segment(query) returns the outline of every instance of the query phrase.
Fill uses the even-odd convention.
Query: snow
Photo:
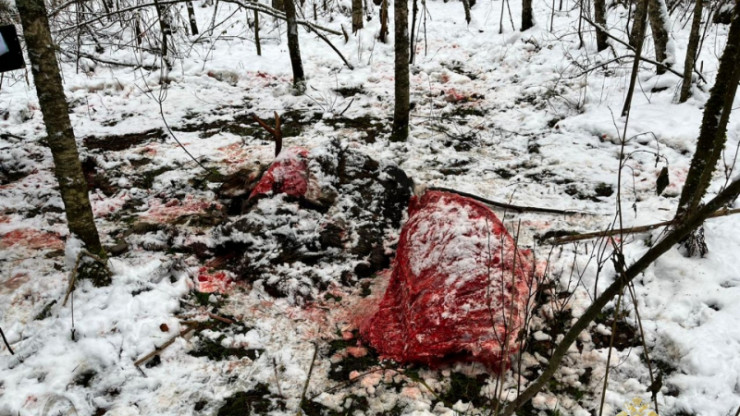
[[[114,283],[99,289],[82,280],[66,306],[61,305],[80,244],[68,234],[32,79],[21,71],[5,73],[0,88],[0,325],[16,355],[0,345],[0,414],[31,415],[75,409],[77,414],[142,415],[215,414],[228,396],[266,383],[271,394],[284,396],[286,407],[271,414],[297,414],[315,347],[319,348],[306,396],[332,409],[346,411],[350,394],[368,399],[368,414],[450,415],[468,410],[469,400],[441,402],[451,373],[485,374],[481,365],[460,363],[437,369],[400,367],[388,362],[369,376],[359,369],[354,383],[331,379],[330,342],[341,339],[350,344],[340,352],[368,360],[352,335],[357,315],[385,291],[387,273],[349,285],[333,285],[311,302],[272,298],[261,281],[217,284],[202,307],[192,294],[208,261],[184,249],[199,243],[211,248],[218,242],[207,222],[212,212],[226,209],[206,175],[168,135],[147,138],[116,151],[86,148],[84,138],[139,133],[164,127],[160,114],[160,71],[84,64],[80,72],[68,61],[61,65],[81,157],[91,156],[117,192],[90,191],[100,236],[107,247],[126,241],[129,251],[110,260]],[[299,28],[308,86],[306,96],[294,95],[284,26],[262,15],[262,57],[258,57],[242,10],[213,32],[196,39],[177,31],[179,47],[161,109],[178,140],[206,167],[227,174],[273,161],[274,143],[250,121],[252,112],[265,119],[295,111],[299,134],[285,136],[283,148],[308,148],[310,162],[333,155],[319,144],[334,139],[379,161],[382,167],[397,163],[420,185],[442,186],[520,205],[576,210],[582,215],[564,216],[496,211],[520,246],[532,248],[538,260],[547,261],[554,294],[569,294],[569,303],[554,295],[530,324],[531,340],[541,349],[521,353],[524,375],[508,373],[496,390],[493,376],[481,388],[484,399],[517,394],[517,380],[531,381],[552,342],[562,338],[549,320],[566,310],[569,326],[612,279],[611,245],[593,241],[553,248],[538,245],[535,237],[551,230],[596,231],[614,223],[619,159],[625,120],[620,115],[632,62],[628,59],[583,73],[614,57],[610,49],[596,55],[593,32],[584,32],[585,48],[578,49],[577,10],[572,2],[556,12],[550,29],[550,3],[535,3],[536,27],[524,33],[513,31],[506,14],[499,34],[500,2],[477,2],[471,23],[465,26],[461,3],[429,0],[411,73],[412,124],[408,143],[387,142],[393,105],[393,45],[377,42],[379,8],[369,2],[371,20],[345,43],[341,37],[329,37],[356,68],[350,72],[324,42]],[[665,374],[658,400],[660,414],[733,415],[740,401],[740,310],[736,301],[740,295],[740,216],[707,220],[705,232],[710,251],[705,259],[688,259],[671,249],[634,281],[649,355]],[[700,84],[685,104],[674,103],[681,81],[673,74],[655,75],[653,66],[643,64],[626,132],[622,201],[624,227],[671,220],[693,152],[703,110],[727,35],[727,25],[711,26],[698,61],[709,84]],[[597,335],[612,333],[608,320],[581,334],[555,377],[561,389],[543,391],[535,399],[533,412],[556,409],[563,414],[586,415],[598,410],[608,348],[597,344]],[[636,397],[652,405],[642,345],[613,351],[604,412],[615,414]],[[292,264],[276,265],[276,274],[295,276],[296,290],[314,272],[320,282],[332,281],[355,264]],[[215,360],[189,355],[201,339],[223,337],[222,345],[261,350],[256,356]],[[725,168],[737,158],[740,124],[736,109],[729,122],[727,146],[707,199],[726,184]],[[257,201],[267,225],[283,210],[303,218],[296,226],[311,232],[313,216],[276,197]],[[679,20],[680,11],[671,16],[670,58],[682,64],[690,26]],[[132,364],[185,329],[191,320],[212,326],[180,338],[160,353],[160,364],[138,368]],[[105,46],[104,59],[159,66],[159,59],[146,51]],[[636,260],[663,231],[622,238],[627,262]],[[319,23],[332,28],[348,27],[350,17],[333,3],[325,13],[319,4]],[[626,10],[618,4],[608,10],[608,27],[621,37]],[[203,31],[214,16],[214,7],[195,1],[198,24]],[[655,180],[663,167],[668,167],[670,184],[661,197],[655,194]],[[218,2],[216,23],[238,11],[234,5]],[[308,180],[322,189],[336,184],[337,178],[319,175]],[[243,325],[217,326],[208,313],[231,317]],[[623,298],[627,323],[636,324],[632,300]],[[237,236],[269,252],[258,235]],[[398,230],[388,230],[387,250],[393,250]],[[336,125],[339,120],[364,118],[371,123]],[[155,222],[158,228],[131,231],[140,222]],[[340,88],[361,88],[355,96],[340,95]],[[518,20],[521,4],[510,1],[513,19]],[[115,36],[132,45],[132,29]],[[306,19],[312,19],[312,2],[305,3]],[[624,47],[614,43],[618,56],[630,54]],[[653,57],[650,40],[644,52]]]

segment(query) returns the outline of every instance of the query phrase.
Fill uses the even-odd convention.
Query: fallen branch
[[[168,340],[160,346],[155,348],[153,351],[147,354],[143,357],[134,362],[134,366],[138,367],[160,353],[168,347],[174,343],[177,338],[182,337],[186,335],[194,329],[194,326],[187,326],[187,328],[182,331]]]
[[[731,183],[728,187],[695,213],[681,222],[659,242],[654,245],[641,257],[625,271],[617,275],[613,283],[585,310],[581,316],[567,332],[552,354],[551,358],[546,367],[537,379],[513,401],[504,408],[501,416],[511,416],[515,411],[539,392],[554,375],[568,351],[579,335],[598,315],[605,306],[630,282],[662,255],[700,225],[715,212],[738,197],[740,193],[740,177]]]
[[[559,245],[571,242],[595,238],[614,236],[618,235],[642,233],[665,226],[673,224],[676,220],[670,220],[647,225],[617,229],[609,229],[600,231],[578,234],[572,234],[559,237],[555,237],[548,239],[543,239],[540,243],[552,245]],[[733,209],[723,208],[711,214],[707,218],[714,218],[736,214],[740,213],[740,209]],[[567,233],[567,231],[556,231],[561,235]]]
[[[597,215],[592,213],[573,210],[564,210],[536,207],[515,205],[491,200],[465,192],[443,187],[430,187],[427,189],[446,192],[455,193],[462,196],[470,198],[487,205],[513,211],[518,213],[527,212],[546,213],[564,215]]]

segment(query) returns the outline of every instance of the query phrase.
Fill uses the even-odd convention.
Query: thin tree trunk
[[[379,40],[383,43],[387,43],[388,27],[388,0],[382,0],[380,12],[380,20],[381,26],[379,36]]]
[[[529,29],[534,26],[532,6],[532,0],[522,0],[522,18],[521,31],[525,31]]]
[[[43,0],[17,0],[16,4],[20,14],[37,94],[47,134],[48,145],[51,150],[54,162],[54,173],[58,182],[70,233],[81,239],[91,253],[105,257],[96,227],[88,195],[88,186],[83,173],[69,116],[69,108],[66,100],[55,52],[56,48],[52,40],[45,6]],[[96,280],[95,284],[106,284],[105,280]]]
[[[464,6],[465,18],[468,25],[469,25],[471,21],[471,17],[470,8],[471,6],[469,0],[462,0],[463,8]]]
[[[639,66],[641,54],[644,42],[645,33],[647,24],[647,13],[636,14],[636,19],[633,28],[637,27],[641,30],[635,34],[635,57],[626,99],[621,113],[623,117],[629,113],[636,83],[637,75],[639,71]],[[649,0],[640,0],[638,6],[638,10],[642,9],[647,10]],[[641,20],[636,20],[638,16]]]
[[[298,26],[296,22],[296,10],[293,0],[283,0],[286,15],[287,27],[287,33],[289,53],[293,72],[293,82],[295,87],[300,91],[303,89],[303,85],[305,81],[305,77],[303,69],[300,51],[298,33]]]
[[[408,136],[409,115],[410,107],[409,50],[408,21],[408,0],[394,0],[394,30],[395,70],[395,103],[393,124],[391,136],[391,141],[405,141]]]
[[[677,216],[691,215],[697,210],[704,195],[709,185],[726,140],[727,126],[740,77],[740,8],[738,4],[740,0],[736,0],[736,4],[726,46],[721,59],[715,83],[710,92],[710,96],[706,103],[696,150],[691,163],[679,202]]]
[[[672,56],[669,56],[667,48],[669,39],[668,28],[668,15],[666,6],[664,0],[649,0],[648,11],[655,49],[656,61],[670,67],[673,63]],[[663,74],[667,70],[662,66],[656,66],[656,70],[657,74]]]
[[[159,6],[159,0],[154,0],[156,10],[161,32],[161,56],[168,70],[172,70],[172,63],[169,54],[168,39],[172,32],[167,13],[167,7]]]
[[[622,273],[615,276],[614,281],[593,302],[583,313],[565,334],[552,353],[548,363],[537,378],[512,402],[501,411],[500,416],[511,416],[519,408],[531,399],[546,386],[548,381],[554,376],[568,352],[576,341],[581,332],[587,329],[590,323],[594,321],[607,304],[651,264],[697,227],[714,212],[737,198],[740,193],[740,180],[736,180],[704,207],[667,234],[664,238],[654,245],[641,257]]]
[[[187,1],[186,4],[191,31],[191,35],[196,35],[200,32],[198,30],[196,18],[192,1]]]
[[[260,27],[259,22],[259,12],[256,10],[254,10],[254,28],[255,42],[257,54],[259,56],[261,56],[261,44],[259,31]]]
[[[684,66],[683,81],[679,99],[680,103],[686,102],[690,94],[692,81],[692,75],[695,63],[700,36],[700,30],[703,7],[703,0],[696,0],[695,5],[694,13]]]
[[[363,7],[362,0],[352,0],[352,32],[355,33],[359,30],[363,28]]]
[[[594,16],[595,22],[602,28],[597,28],[596,32],[597,50],[602,51],[608,47],[607,41],[608,37],[604,30],[600,30],[607,27],[606,14],[606,7],[605,0],[594,0]]]
[[[409,63],[413,65],[415,58],[415,38],[416,28],[418,9],[418,0],[413,0],[412,7],[412,21],[410,35],[410,56]]]
[[[642,38],[644,40],[644,32],[643,27],[646,22],[646,16],[648,7],[648,3],[641,0],[638,0],[637,6],[634,13],[634,22],[630,34],[629,39],[629,43],[633,48],[637,46],[638,41],[638,37],[640,37],[640,33],[643,33]]]

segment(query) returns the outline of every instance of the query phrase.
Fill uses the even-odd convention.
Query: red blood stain
[[[249,199],[264,195],[282,193],[296,197],[304,196],[308,188],[308,167],[307,163],[308,149],[296,147],[294,148],[285,149],[270,166],[251,193]]]
[[[48,249],[55,250],[64,248],[64,244],[58,234],[50,232],[44,232],[39,230],[28,228],[20,228],[1,235],[0,236],[0,248],[6,248],[14,246],[24,246],[30,249]]]

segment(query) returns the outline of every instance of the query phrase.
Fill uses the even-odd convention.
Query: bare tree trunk
[[[75,235],[82,240],[90,252],[105,257],[99,238],[89,200],[87,183],[84,177],[69,116],[69,109],[65,96],[55,52],[56,48],[52,40],[45,6],[43,0],[17,0],[16,4],[20,14],[37,94],[47,133],[48,146],[51,150],[54,162],[54,170],[64,205],[70,234]],[[103,285],[109,282],[108,277],[100,276],[94,283]]]
[[[171,25],[168,14],[168,10],[166,6],[164,7],[160,6],[158,0],[154,0],[156,10],[160,26],[161,34],[161,56],[168,70],[172,70],[172,62],[169,54],[168,39],[172,33]]]
[[[380,12],[380,20],[381,26],[379,36],[379,40],[383,43],[387,43],[388,27],[388,0],[382,0]]]
[[[410,109],[409,48],[408,23],[408,0],[394,0],[394,30],[395,70],[395,103],[393,124],[391,136],[391,141],[405,141],[408,136],[409,114]]]
[[[464,6],[465,17],[467,24],[470,24],[471,20],[471,16],[470,9],[471,5],[469,1],[470,0],[462,0],[463,8]]]
[[[596,23],[600,26],[605,29],[607,27],[606,14],[606,7],[605,0],[594,0],[594,18]],[[608,42],[607,44],[608,37],[605,31],[597,28],[596,32],[597,50],[602,51],[608,47]]]
[[[686,102],[690,94],[692,79],[692,75],[695,63],[700,36],[700,30],[703,7],[703,0],[696,0],[691,30],[685,60],[683,76],[683,81],[679,99],[680,103]]]
[[[709,185],[726,140],[727,126],[740,77],[740,8],[738,4],[740,0],[736,0],[726,46],[721,59],[715,83],[710,92],[710,96],[705,106],[702,123],[695,153],[690,166],[680,199],[677,213],[678,217],[690,215],[696,212]]]
[[[649,0],[648,11],[655,49],[656,61],[664,64],[669,68],[673,63],[672,56],[668,56],[667,47],[669,39],[668,28],[668,15],[666,5],[664,0]],[[663,74],[667,70],[662,66],[656,66],[656,70],[657,74]]]
[[[636,83],[637,75],[639,71],[639,66],[641,54],[643,46],[647,23],[647,16],[646,12],[641,14],[636,14],[636,18],[633,29],[637,27],[641,30],[636,33],[634,42],[635,54],[632,73],[631,76],[626,99],[622,111],[622,117],[626,116],[629,113]],[[649,0],[639,0],[638,9],[647,10]],[[641,20],[636,20],[638,16]]]
[[[259,31],[260,26],[259,19],[259,12],[256,10],[254,10],[254,28],[255,42],[257,54],[259,56],[261,56],[261,44]]]
[[[284,6],[286,15],[287,27],[287,33],[289,53],[293,72],[293,81],[294,85],[299,91],[303,91],[303,86],[305,82],[305,78],[300,51],[298,33],[298,26],[296,22],[296,10],[293,0],[284,0]]]
[[[285,9],[284,4],[284,0],[272,0],[271,3],[272,7],[278,10],[284,11]]]
[[[352,0],[352,32],[355,33],[359,30],[363,28],[363,5],[362,0]]]
[[[418,5],[417,0],[413,0],[412,7],[412,21],[410,35],[410,58],[409,63],[413,65],[415,58],[415,40],[416,26],[418,10]]]
[[[534,26],[532,6],[532,0],[522,0],[522,18],[521,31],[525,31]]]
[[[196,18],[192,1],[187,1],[186,4],[188,15],[192,35],[196,35],[200,32],[198,30]]]
[[[643,33],[643,40],[644,38],[644,26],[646,22],[646,16],[648,7],[648,3],[641,0],[638,0],[636,8],[634,14],[634,21],[631,32],[630,31],[629,42],[630,46],[637,47],[638,41],[639,36],[640,38],[640,33]]]

